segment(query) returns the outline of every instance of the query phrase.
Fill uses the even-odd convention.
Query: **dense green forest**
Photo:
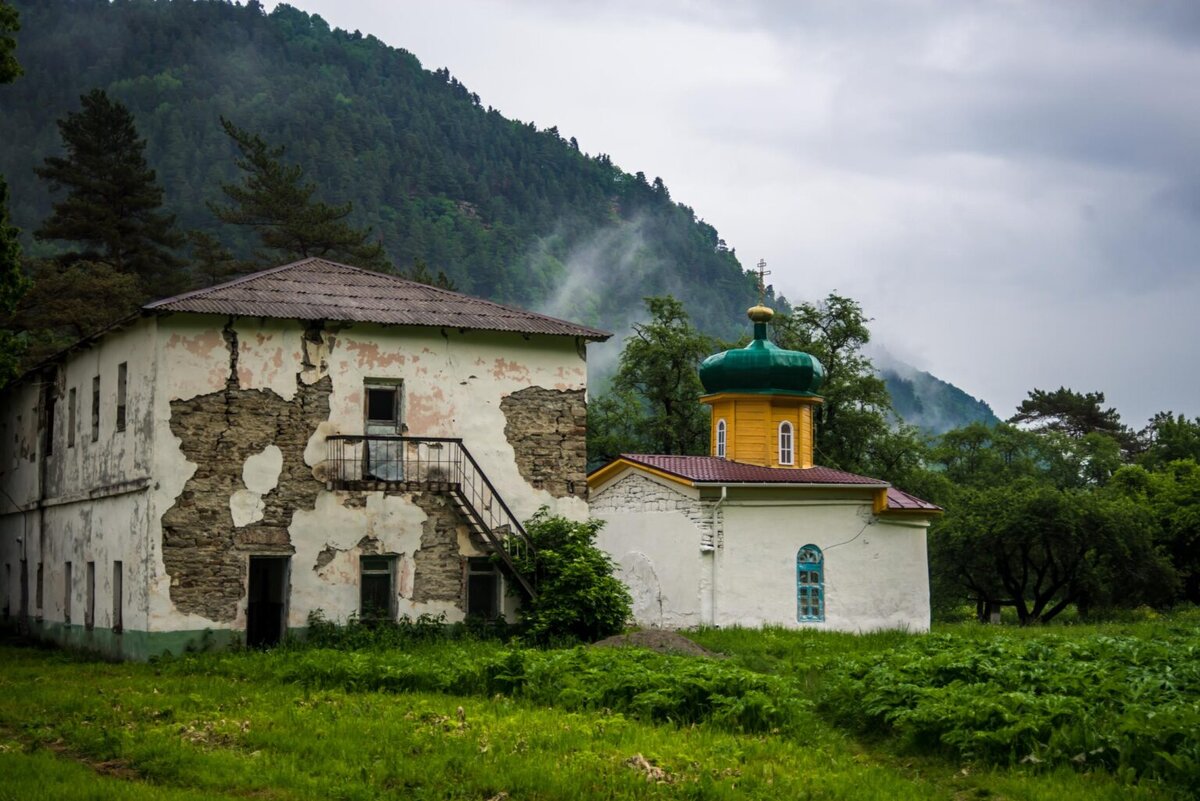
[[[284,151],[283,159],[302,168],[325,202],[352,204],[349,222],[372,233],[397,271],[409,273],[419,265],[466,291],[624,333],[647,296],[671,295],[681,300],[700,330],[722,340],[745,334],[744,309],[755,300],[754,283],[714,228],[672,198],[661,180],[624,172],[604,154],[587,155],[574,138],[505,118],[443,69],[427,71],[412,54],[362,34],[331,29],[322,19],[282,4],[268,15],[256,2],[241,6],[218,0],[167,3],[148,0],[21,0],[18,52],[25,74],[0,94],[0,139],[13,145],[0,150],[0,173],[9,178],[11,216],[28,257],[54,257],[63,243],[33,239],[61,195],[34,171],[64,149],[56,122],[80,108],[80,97],[97,88],[130,111],[177,231],[189,233],[190,247],[180,251],[195,262],[221,247],[246,260],[256,245],[253,231],[220,222],[209,207],[224,200],[221,186],[237,179],[237,148],[222,128],[221,117]],[[902,417],[934,433],[987,416],[977,401],[929,375],[883,374]],[[147,290],[152,296],[227,277],[230,271],[193,266],[188,276]],[[775,297],[775,305],[786,312],[787,300]]]
[[[444,70],[426,71],[412,54],[356,32],[332,30],[322,19],[283,5],[267,15],[257,3],[78,0],[15,2],[21,16],[18,56],[26,75],[0,95],[0,140],[17,144],[0,151],[0,172],[10,177],[13,222],[28,234],[49,214],[53,195],[32,169],[61,150],[56,120],[79,107],[81,95],[97,87],[130,109],[179,229],[207,231],[242,255],[252,244],[247,234],[218,224],[205,204],[219,199],[221,183],[235,179],[234,147],[221,129],[220,117],[286,148],[286,159],[301,165],[329,203],[353,202],[355,224],[372,228],[400,270],[422,260],[435,273],[442,270],[462,291],[559,312],[588,323],[614,325],[646,294],[676,294],[713,333],[734,335],[743,310],[754,299],[754,285],[713,227],[697,219],[691,209],[672,201],[662,181],[624,172],[602,154],[589,156],[570,138],[501,116]],[[574,256],[597,266],[587,282],[572,282],[567,302],[555,302]],[[27,253],[48,255],[51,246],[25,241]]]

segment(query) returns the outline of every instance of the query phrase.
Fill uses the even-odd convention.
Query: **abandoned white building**
[[[574,518],[586,517],[586,344],[608,333],[443,290],[313,258],[145,306],[141,313],[71,348],[7,387],[0,401],[0,579],[5,613],[27,620],[35,635],[135,659],[206,640],[272,643],[318,608],[335,620],[358,614],[498,615],[510,611],[503,584],[521,576],[496,570],[488,556],[502,539],[523,537],[521,522],[542,506]]]
[[[809,354],[777,348],[765,335],[773,312],[761,304],[749,310],[755,337],[747,347],[718,353],[702,363],[699,374],[707,394],[700,399],[712,408],[710,456],[624,455],[589,475],[591,514],[606,521],[597,541],[616,561],[634,599],[634,616],[641,625],[676,628],[703,625],[818,627],[855,631],[895,627],[924,632],[930,623],[926,530],[939,509],[880,480],[814,465],[814,408],[823,401],[818,394],[824,375],[822,365]]]

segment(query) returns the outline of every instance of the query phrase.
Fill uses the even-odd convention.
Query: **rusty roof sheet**
[[[389,275],[382,274],[318,258],[309,258],[211,287],[148,303],[143,309],[152,312],[187,312],[307,320],[333,320],[399,325],[443,327],[582,337],[602,341],[612,336],[608,332]]]
[[[824,467],[816,466],[809,468],[774,468],[742,463],[710,456],[653,455],[642,454],[621,454],[621,459],[699,483],[769,483],[792,484],[835,484],[883,487],[888,484],[881,480]]]

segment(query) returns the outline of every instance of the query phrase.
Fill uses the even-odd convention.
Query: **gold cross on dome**
[[[758,279],[758,287],[760,295],[759,305],[765,305],[765,276],[770,275],[771,271],[765,269],[766,265],[766,261],[761,258],[757,265]]]

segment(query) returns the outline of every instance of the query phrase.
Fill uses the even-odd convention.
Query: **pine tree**
[[[213,286],[234,278],[243,270],[244,265],[237,260],[229,250],[225,248],[217,238],[203,231],[189,231],[187,237],[192,257],[192,268],[195,281],[204,286]]]
[[[65,157],[48,157],[36,172],[56,189],[67,188],[67,197],[54,204],[52,214],[33,235],[40,240],[61,240],[78,244],[79,248],[59,258],[64,265],[79,261],[99,262],[139,278],[143,292],[151,296],[171,293],[180,286],[182,261],[171,252],[182,243],[182,237],[174,228],[174,216],[160,212],[164,193],[144,158],[145,140],[138,136],[132,115],[121,103],[111,100],[103,90],[96,89],[81,97],[82,110],[69,113],[57,123],[66,151]]]
[[[303,167],[281,162],[285,147],[268,145],[259,135],[248,133],[222,117],[221,123],[226,133],[235,143],[241,155],[236,164],[245,174],[243,184],[222,184],[222,190],[232,203],[228,207],[209,203],[209,208],[222,222],[255,228],[264,246],[273,252],[277,260],[286,261],[311,257],[329,258],[372,269],[389,270],[390,265],[380,242],[372,241],[370,229],[355,229],[345,221],[352,211],[352,204],[330,205],[315,199],[316,184],[303,182]]]
[[[8,318],[28,286],[20,268],[21,251],[18,240],[19,230],[10,224],[8,209],[8,188],[4,178],[0,175],[0,318]],[[0,1],[0,84],[10,83],[21,74],[21,69],[14,56],[15,40],[11,35],[19,29],[19,18],[16,10],[5,3]],[[0,330],[0,387],[14,376],[17,370],[23,348],[19,334],[6,327]]]

